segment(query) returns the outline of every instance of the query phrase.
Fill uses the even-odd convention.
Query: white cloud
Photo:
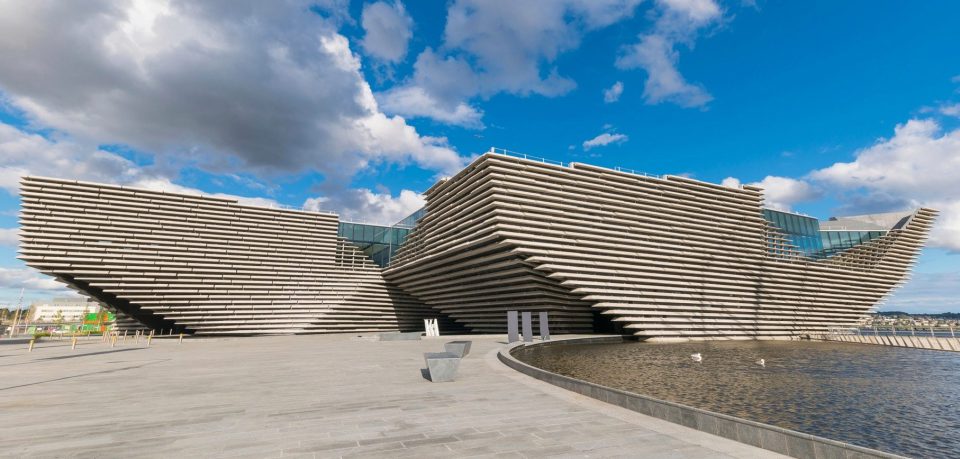
[[[769,208],[791,212],[793,205],[818,199],[822,196],[822,192],[814,186],[803,180],[777,176],[766,176],[763,180],[746,184],[748,185],[762,188],[764,196],[764,206]],[[721,185],[733,188],[739,188],[743,185],[740,180],[734,177],[728,177],[722,180]]]
[[[918,200],[936,200],[948,196],[960,197],[960,187],[956,186],[960,171],[960,129],[944,133],[937,121],[913,119],[895,127],[893,137],[889,139],[880,139],[873,145],[855,152],[855,161],[839,162],[810,174],[813,178],[841,188],[850,189],[865,188],[869,191],[883,191],[891,195],[898,195]]]
[[[711,101],[712,97],[701,85],[688,83],[677,68],[679,54],[676,48],[678,44],[684,44],[691,49],[700,30],[720,22],[723,17],[723,11],[714,0],[658,0],[657,5],[657,18],[652,31],[640,35],[638,42],[625,48],[616,61],[616,67],[623,69],[643,68],[648,75],[644,88],[644,97],[647,103],[655,104],[667,101],[686,107],[702,107]]]
[[[409,42],[412,37],[413,20],[407,13],[402,3],[398,1],[391,3],[380,1],[363,6],[361,22],[365,35],[360,43],[367,54],[383,61],[396,63],[402,61],[406,56]]]
[[[943,105],[939,107],[939,112],[944,115],[958,117],[960,117],[960,102],[955,104],[949,104]]]
[[[739,188],[743,185],[740,180],[734,177],[727,177],[721,181],[721,185],[732,188]]]
[[[18,228],[0,228],[0,246],[4,245],[8,246],[12,246],[16,247],[19,243],[18,234],[19,231]]]
[[[277,207],[277,202],[268,198],[247,197],[221,193],[206,193],[197,189],[179,185],[155,171],[141,167],[114,153],[67,141],[51,140],[37,134],[25,132],[0,122],[0,188],[12,195],[18,194],[20,177],[31,175],[109,183],[153,190],[236,199],[244,204]],[[0,231],[0,243],[6,241],[7,234]]]
[[[443,123],[477,129],[483,127],[481,111],[463,102],[455,102],[455,106],[444,106],[440,100],[430,96],[422,86],[405,86],[380,94],[378,98],[385,111],[393,113],[402,113],[406,116],[430,118]]]
[[[582,143],[584,150],[589,150],[593,148],[605,146],[612,144],[622,144],[628,140],[628,136],[620,133],[603,133]]]
[[[335,30],[346,6],[335,8],[330,20],[312,12],[308,1],[201,3],[176,0],[149,2],[130,0],[89,4],[51,2],[3,3],[0,13],[0,85],[14,107],[22,110],[37,126],[67,132],[75,142],[90,144],[121,144],[158,155],[175,156],[212,172],[228,172],[241,169],[260,172],[317,170],[327,175],[348,176],[376,161],[409,162],[445,173],[458,169],[464,162],[444,139],[422,136],[402,118],[383,115],[360,71],[360,62],[350,49],[348,40]]]
[[[66,141],[59,142],[0,123],[0,188],[14,196],[18,191],[20,177],[26,175],[39,175],[74,180],[94,181],[159,191],[234,199],[242,204],[272,208],[285,207],[273,199],[221,193],[213,193],[177,184],[171,179],[149,168],[143,168],[116,154]],[[346,219],[369,221],[391,225],[424,205],[423,197],[411,190],[402,190],[398,196],[392,196],[388,193],[377,193],[367,189],[351,189],[335,181],[329,181],[324,186],[326,198],[309,200],[302,206],[308,210],[334,211]],[[0,228],[0,245],[17,245],[16,228]],[[398,127],[387,122],[382,129],[393,129]],[[393,135],[402,140],[404,135],[414,136],[408,132]]]
[[[0,289],[19,290],[21,287],[28,291],[35,292],[41,291],[46,292],[56,292],[63,293],[70,292],[64,284],[58,282],[51,277],[39,273],[29,268],[10,268],[0,267]]]
[[[259,197],[252,197],[223,193],[208,193],[198,189],[184,186],[174,183],[168,179],[160,177],[144,177],[126,184],[131,187],[139,188],[148,190],[202,196],[231,199],[237,200],[240,204],[254,206],[276,208],[283,206],[273,199]]]
[[[113,183],[128,183],[141,177],[143,173],[130,161],[118,155],[74,142],[50,140],[40,135],[21,131],[12,126],[0,123],[0,187],[12,195],[17,193],[20,177],[24,175],[39,175],[83,180],[102,181]]]
[[[896,127],[892,138],[879,140],[873,145],[858,151],[852,162],[840,162],[826,168],[812,172],[809,177],[835,190],[844,205],[843,211],[854,213],[904,210],[923,206],[939,209],[941,213],[931,235],[931,244],[960,252],[960,188],[957,184],[960,176],[960,128],[945,132],[937,121],[913,119]]]
[[[307,199],[302,207],[307,210],[319,211],[330,208],[337,208],[342,209],[341,218],[348,221],[354,221],[385,225],[391,225],[406,217],[424,206],[426,202],[423,196],[411,190],[402,190],[398,196],[393,196],[389,193],[378,193],[368,189],[355,189],[348,192],[333,196],[325,196]]]
[[[617,81],[609,88],[604,90],[603,93],[605,103],[612,103],[618,101],[623,92],[624,86],[621,81]]]
[[[751,183],[751,185],[760,187],[764,189],[765,206],[775,209],[787,211],[791,211],[793,205],[802,202],[812,201],[821,197],[822,193],[809,183],[805,181],[786,177],[768,176],[759,182]]]
[[[414,117],[429,117],[442,122],[471,126],[477,126],[470,117],[481,112],[469,106],[470,100],[477,97],[486,98],[502,92],[523,96],[535,94],[550,97],[566,94],[577,86],[574,81],[560,74],[554,63],[560,54],[578,47],[583,34],[630,17],[641,0],[561,0],[549,2],[517,2],[510,0],[455,0],[448,8],[443,44],[437,50],[427,49],[418,56],[412,77],[404,85],[377,96],[389,112]],[[461,122],[462,117],[449,115],[458,112],[470,119],[470,124]]]

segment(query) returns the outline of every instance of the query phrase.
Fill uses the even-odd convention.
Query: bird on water
[[[756,364],[757,364],[761,366],[761,367],[765,367],[765,359],[762,358],[758,360],[757,359]]]
[[[698,353],[691,354],[690,358],[691,357],[693,361],[697,362],[701,362],[702,361],[702,357],[701,353],[698,352]]]

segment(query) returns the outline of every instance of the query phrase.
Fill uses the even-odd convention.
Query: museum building
[[[343,221],[334,213],[248,206],[235,200],[40,177],[24,177],[21,182],[20,259],[102,304],[125,326],[198,334],[330,333],[423,330],[423,318],[439,318],[442,332],[504,333],[507,310],[548,311],[553,333],[618,332],[652,340],[793,338],[837,327],[852,327],[906,281],[938,212],[924,208],[906,212],[842,217],[823,221],[804,215],[764,208],[763,189],[746,185],[734,188],[673,175],[657,176],[578,163],[561,163],[492,151],[482,155],[453,177],[442,179],[425,192],[426,206],[395,225],[383,226]]]

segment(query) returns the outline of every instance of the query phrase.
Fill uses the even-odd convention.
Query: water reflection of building
[[[836,326],[852,326],[904,280],[930,228],[936,211],[923,209],[896,215],[861,216],[822,222],[807,216],[764,209],[762,189],[749,186],[731,188],[677,176],[658,177],[577,163],[561,164],[488,152],[452,178],[439,181],[426,192],[427,207],[394,226],[343,222],[334,214],[244,206],[233,200],[147,191],[114,186],[27,177],[22,184],[23,214],[21,256],[28,264],[84,292],[118,313],[117,323],[128,321],[152,328],[202,333],[298,333],[418,329],[423,318],[439,316],[471,331],[503,332],[506,310],[550,311],[551,326],[558,331],[592,331],[610,327],[654,339],[791,337]]]

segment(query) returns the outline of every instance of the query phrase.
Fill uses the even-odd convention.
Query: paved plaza
[[[503,346],[502,337],[472,336],[473,348],[461,365],[457,382],[431,384],[421,373],[424,352],[441,350],[448,337],[410,341],[380,342],[353,334],[209,339],[155,339],[149,348],[129,338],[112,348],[95,337],[71,351],[69,341],[43,341],[29,354],[24,344],[0,344],[0,457],[422,457],[636,457],[655,458],[782,457],[772,453],[616,407],[554,387],[515,372],[497,361],[495,351]]]

